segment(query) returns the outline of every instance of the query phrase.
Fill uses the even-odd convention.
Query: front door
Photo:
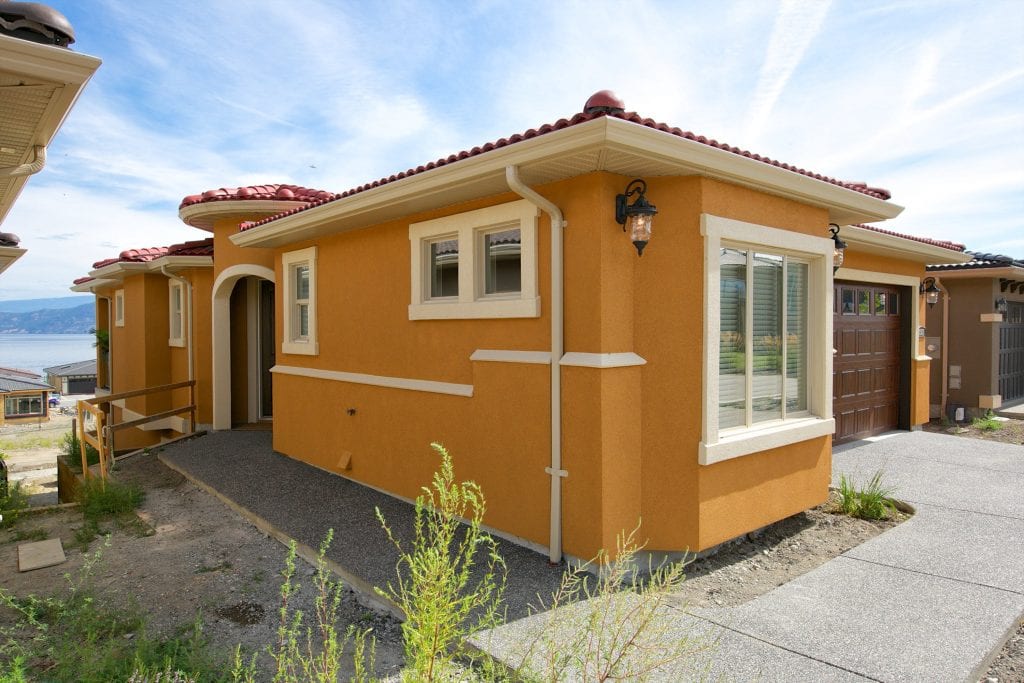
[[[998,388],[1003,402],[1015,402],[1024,398],[1024,302],[1009,302],[1004,320],[999,329],[999,345]]]
[[[274,283],[266,280],[261,280],[259,288],[259,341],[260,415],[261,419],[269,419],[273,416],[272,401],[272,375],[270,371],[275,362],[274,315]]]

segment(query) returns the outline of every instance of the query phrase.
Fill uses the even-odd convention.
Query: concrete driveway
[[[899,432],[839,447],[834,451],[834,485],[842,472],[860,485],[881,469],[884,484],[895,488],[895,495],[917,507],[917,514],[908,521],[755,600],[739,607],[682,611],[666,607],[663,614],[682,635],[696,632],[718,636],[718,648],[705,663],[709,670],[658,669],[643,679],[674,681],[702,678],[742,681],[971,681],[983,674],[1024,610],[1024,447],[922,432]],[[487,649],[499,655],[534,636],[543,615],[506,625],[480,641]]]

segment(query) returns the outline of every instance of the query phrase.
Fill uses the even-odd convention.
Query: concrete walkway
[[[842,472],[861,484],[882,469],[883,483],[896,488],[896,496],[916,506],[917,514],[906,522],[765,595],[739,607],[681,611],[667,606],[662,614],[680,633],[718,636],[718,646],[709,659],[698,657],[696,663],[708,666],[708,680],[819,681],[973,681],[983,674],[1024,611],[1024,451],[1018,446],[922,432],[894,434],[837,448],[834,457],[834,485]],[[506,625],[480,641],[489,651],[507,657],[518,644],[535,638],[542,616]],[[696,680],[691,666],[658,670],[643,676],[644,680]]]
[[[717,648],[705,662],[710,680],[811,681],[971,681],[983,673],[1024,610],[1024,451],[1023,447],[938,434],[897,433],[837,448],[834,457],[834,484],[843,472],[860,484],[882,469],[884,483],[918,510],[912,519],[742,607],[685,611],[665,606],[662,616],[680,633],[701,633],[718,639]],[[411,505],[272,452],[269,432],[219,432],[166,447],[160,458],[208,488],[268,532],[315,548],[330,526],[337,534],[329,556],[357,588],[382,585],[394,577],[395,550],[385,541],[373,511],[378,506],[401,538],[411,537]],[[560,569],[549,567],[544,556],[504,542],[501,551],[509,564],[510,623],[489,633],[479,644],[501,657],[534,640],[545,615],[521,618],[537,594],[549,595],[560,578]],[[680,681],[699,678],[690,668],[649,671],[644,680]]]

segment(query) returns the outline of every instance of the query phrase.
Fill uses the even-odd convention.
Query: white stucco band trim
[[[470,357],[470,360],[476,362],[497,362],[531,364],[539,364],[550,365],[551,361],[551,353],[547,351],[494,350],[488,349],[476,349]]]
[[[633,352],[611,353],[568,352],[561,358],[559,365],[566,366],[586,367],[604,369],[609,368],[639,366],[647,363],[646,359]]]
[[[295,376],[391,388],[468,397],[473,397],[473,385],[460,384],[437,381],[384,376],[281,365],[275,365],[270,371],[275,374]]]

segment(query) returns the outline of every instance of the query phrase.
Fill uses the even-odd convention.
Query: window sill
[[[813,417],[804,419],[792,420],[771,427],[755,428],[725,437],[713,444],[701,442],[699,446],[699,465],[710,465],[727,460],[832,434],[835,430],[835,423],[832,418],[826,419]]]
[[[541,315],[540,297],[530,299],[504,299],[482,300],[471,302],[451,302],[439,301],[408,305],[408,315],[410,320],[452,319],[522,318],[535,318]]]
[[[305,355],[313,356],[318,355],[318,344],[314,342],[302,341],[286,341],[282,343],[282,353],[286,354]]]
[[[183,339],[175,339],[173,338],[168,340],[168,345],[171,347],[184,347],[185,343]]]

